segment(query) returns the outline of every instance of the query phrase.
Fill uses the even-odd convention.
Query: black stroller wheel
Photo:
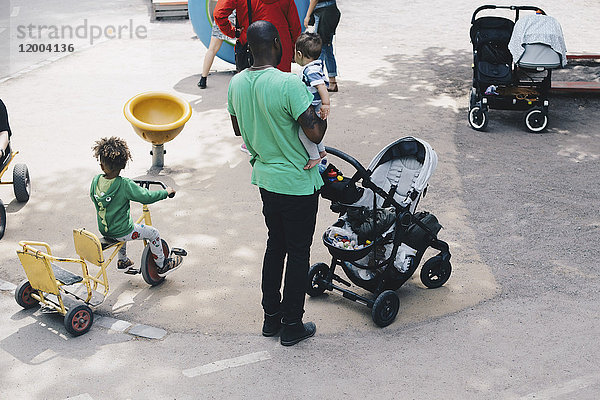
[[[451,265],[449,261],[444,261],[440,255],[438,255],[429,259],[423,266],[420,273],[420,277],[423,284],[428,288],[438,288],[445,284],[451,275]]]
[[[310,267],[308,275],[308,281],[307,294],[312,297],[316,297],[322,295],[326,288],[326,286],[323,281],[326,277],[329,267],[324,263],[316,263]]]
[[[469,123],[472,128],[479,131],[483,131],[487,128],[488,122],[488,115],[487,111],[482,110],[479,106],[473,106],[469,111]]]
[[[524,119],[525,124],[528,130],[533,133],[542,133],[546,128],[548,124],[548,117],[541,107],[534,107],[527,112]]]
[[[386,290],[377,297],[372,308],[372,318],[376,325],[383,327],[390,325],[395,319],[399,310],[399,299],[396,293],[391,290]]]

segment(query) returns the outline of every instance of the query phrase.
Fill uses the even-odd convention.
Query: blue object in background
[[[210,41],[212,29],[212,14],[216,4],[216,0],[188,0],[188,12],[194,31],[203,44],[208,48]],[[216,55],[221,59],[235,65],[234,47],[235,39],[225,40]],[[297,7],[302,30],[304,30],[303,22],[307,11],[310,0],[294,0]]]

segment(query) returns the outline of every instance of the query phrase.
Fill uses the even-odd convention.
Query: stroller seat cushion
[[[485,61],[481,61],[477,63],[478,80],[481,82],[484,82],[488,84],[507,84],[511,82],[511,67],[507,64],[493,64]]]

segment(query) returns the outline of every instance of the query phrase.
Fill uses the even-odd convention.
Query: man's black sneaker
[[[198,85],[199,88],[204,89],[207,87],[207,77],[201,77],[201,78],[197,85]]]
[[[265,313],[264,316],[264,320],[262,330],[262,335],[266,337],[271,337],[277,335],[281,329],[281,313],[278,313],[270,315]]]
[[[281,332],[280,343],[284,346],[291,346],[296,344],[301,341],[310,337],[314,336],[316,329],[316,325],[312,322],[308,322],[303,324],[301,321],[296,323],[288,324],[283,323],[283,328]]]

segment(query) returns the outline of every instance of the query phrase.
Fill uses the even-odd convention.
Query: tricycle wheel
[[[6,224],[6,212],[4,204],[1,199],[0,202],[0,240],[4,236]]]
[[[376,325],[380,327],[385,327],[392,323],[395,319],[399,310],[399,299],[396,293],[391,290],[386,290],[377,297],[372,308],[372,318]]]
[[[163,282],[166,277],[159,275],[157,267],[154,258],[150,249],[149,245],[146,245],[143,251],[141,261],[141,271],[144,281],[150,285],[155,286]],[[169,248],[167,243],[161,238],[162,243],[163,251],[165,258],[169,256]]]
[[[64,318],[64,324],[67,330],[71,335],[75,336],[79,336],[86,333],[91,327],[93,323],[93,313],[89,306],[85,304],[81,304],[77,306],[68,310],[68,311]]]
[[[450,277],[452,268],[449,261],[444,261],[440,255],[438,255],[429,259],[423,266],[420,273],[420,277],[423,284],[428,288],[438,288],[445,284]]]
[[[18,202],[27,202],[30,197],[31,187],[31,183],[29,174],[27,166],[24,164],[15,164],[13,171],[13,188],[15,196]]]
[[[322,281],[325,279],[329,268],[325,263],[316,263],[310,267],[308,275],[308,281],[307,294],[312,297],[316,297],[321,295],[325,292],[326,287]]]
[[[26,279],[19,284],[15,290],[15,299],[18,304],[25,309],[33,308],[39,304],[38,300],[34,299],[31,295],[35,291],[32,287],[29,281]]]

